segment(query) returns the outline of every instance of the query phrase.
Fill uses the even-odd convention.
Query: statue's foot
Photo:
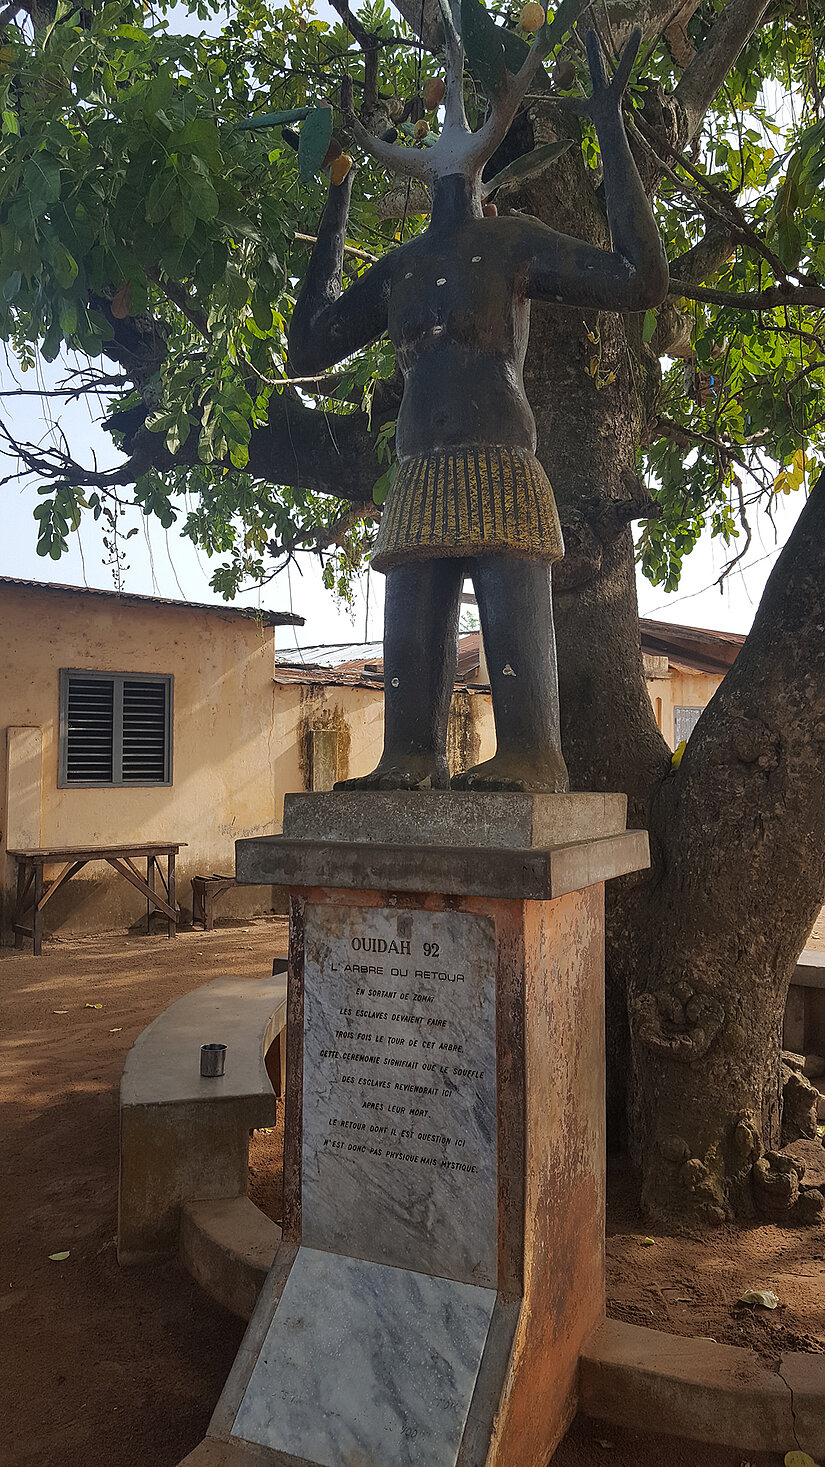
[[[450,790],[461,791],[541,793],[561,794],[569,792],[569,780],[566,766],[560,753],[553,751],[541,757],[516,756],[499,753],[489,760],[453,777],[450,782]]]
[[[450,789],[450,780],[446,761],[423,755],[415,756],[384,757],[372,773],[362,777],[336,782],[334,789],[340,791],[359,791],[421,790]]]

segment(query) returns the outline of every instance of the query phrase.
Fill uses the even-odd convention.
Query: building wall
[[[672,750],[676,747],[674,731],[674,708],[679,707],[704,708],[722,682],[721,675],[685,672],[678,670],[673,670],[664,676],[659,677],[647,676],[647,686],[659,727]]]
[[[234,839],[276,830],[273,706],[274,630],[241,617],[154,604],[141,604],[0,585],[0,863],[7,930],[14,863],[5,856],[8,847],[94,845],[165,840],[188,843],[178,856],[178,898],[184,909],[190,905],[190,875],[234,870]],[[173,783],[171,787],[58,789],[59,670],[66,667],[174,675]],[[143,897],[105,865],[89,865],[57,894],[46,910],[46,931],[99,931],[131,924],[146,914]],[[271,908],[271,891],[229,891],[222,900],[221,914],[249,914]],[[12,781],[7,780],[11,737]]]
[[[331,786],[331,779],[315,782],[313,776],[321,764],[325,775],[331,769],[327,745],[317,741],[324,754],[322,760],[313,758],[318,733],[329,733],[337,749],[336,774],[340,780],[370,773],[380,759],[383,746],[384,720],[383,689],[369,686],[280,682],[275,685],[274,753],[273,768],[276,797],[276,818],[282,822],[284,793]],[[491,756],[496,748],[490,694],[459,689],[453,697],[448,738],[448,756],[452,772]]]

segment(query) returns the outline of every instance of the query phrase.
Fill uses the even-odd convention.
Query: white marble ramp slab
[[[301,1247],[296,1258],[238,1410],[231,1436],[286,1453],[320,1467],[455,1467],[496,1296],[493,1290]]]
[[[497,1282],[496,1073],[495,1048],[495,937],[491,918],[466,912],[308,905],[305,914],[302,1236],[303,1245],[491,1287]]]

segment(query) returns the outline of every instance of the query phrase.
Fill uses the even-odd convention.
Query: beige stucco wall
[[[340,779],[362,776],[374,768],[380,758],[383,745],[383,689],[371,686],[276,682],[275,697],[273,774],[276,793],[276,819],[282,822],[284,793],[312,789],[312,731],[323,728],[337,733],[338,761],[337,774]],[[490,757],[496,748],[490,694],[460,690],[453,697],[448,742],[448,755],[453,769]]]
[[[648,690],[660,729],[671,748],[675,748],[674,729],[674,708],[679,706],[704,708],[722,682],[720,675],[671,671],[667,677],[659,678],[647,677]]]
[[[234,840],[240,836],[273,832],[277,827],[273,716],[274,630],[240,617],[150,603],[141,604],[0,585],[0,873],[3,877],[7,924],[13,864],[4,853],[34,827],[32,781],[12,754],[21,794],[7,788],[9,730],[41,730],[40,842],[44,846],[119,843],[152,839],[187,842],[178,859],[178,898],[184,908],[190,906],[190,875],[234,870]],[[58,789],[59,671],[65,667],[174,675],[173,783],[171,787]],[[142,897],[104,865],[95,864],[75,877],[47,908],[46,930],[98,930],[130,924],[146,913]],[[271,893],[263,890],[226,893],[219,910],[224,916],[270,909]],[[35,735],[28,735],[28,773],[33,767]],[[18,751],[26,749],[25,731],[11,735]]]

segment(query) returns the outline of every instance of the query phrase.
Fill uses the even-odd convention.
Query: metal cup
[[[207,1078],[220,1077],[224,1075],[227,1046],[221,1043],[209,1043],[202,1045],[200,1053],[200,1076]]]

